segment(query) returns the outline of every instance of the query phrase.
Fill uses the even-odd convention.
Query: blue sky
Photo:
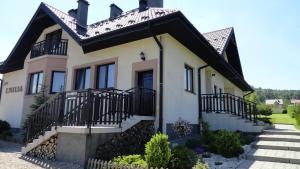
[[[248,83],[257,87],[280,89],[300,89],[300,0],[200,0],[165,0],[165,8],[175,8],[181,10],[197,29],[202,33],[233,26],[235,30],[241,60],[245,77]],[[37,0],[23,1],[17,0],[1,1],[0,18],[1,22],[0,33],[0,61],[5,60],[21,35],[41,1]],[[125,11],[138,7],[138,0],[89,0],[90,4],[89,13],[89,24],[99,20],[106,19],[109,15],[109,4],[114,3],[121,7]],[[77,6],[76,0],[45,0],[45,2],[61,10],[66,11]]]

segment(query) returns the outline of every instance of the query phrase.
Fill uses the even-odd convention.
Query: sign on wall
[[[17,86],[15,87],[10,87],[6,88],[6,94],[13,93],[18,93],[23,91],[23,87],[21,86]]]

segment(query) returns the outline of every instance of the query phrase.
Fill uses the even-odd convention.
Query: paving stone
[[[244,162],[239,165],[236,169],[300,169],[300,165],[294,164],[281,163],[277,162],[273,162],[259,161],[245,160]]]

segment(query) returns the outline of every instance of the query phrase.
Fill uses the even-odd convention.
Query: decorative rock
[[[39,146],[27,153],[28,156],[40,158],[40,159],[45,160],[55,161],[56,160],[55,153],[56,155],[57,140],[57,136],[54,136],[50,138],[50,139]]]
[[[141,122],[124,132],[114,137],[109,141],[99,146],[96,153],[96,158],[98,159],[107,160],[111,160],[111,158],[122,155],[133,154],[142,154],[144,153],[145,145],[151,138],[154,134],[155,133],[153,121],[141,121]]]

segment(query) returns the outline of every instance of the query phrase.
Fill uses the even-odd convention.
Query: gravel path
[[[44,161],[32,158],[26,156],[22,156],[20,150],[21,152],[21,146],[18,144],[11,143],[2,141],[0,141],[0,168],[3,169],[41,169],[45,168],[50,169],[83,169],[81,166],[74,164],[58,162],[54,162]]]

